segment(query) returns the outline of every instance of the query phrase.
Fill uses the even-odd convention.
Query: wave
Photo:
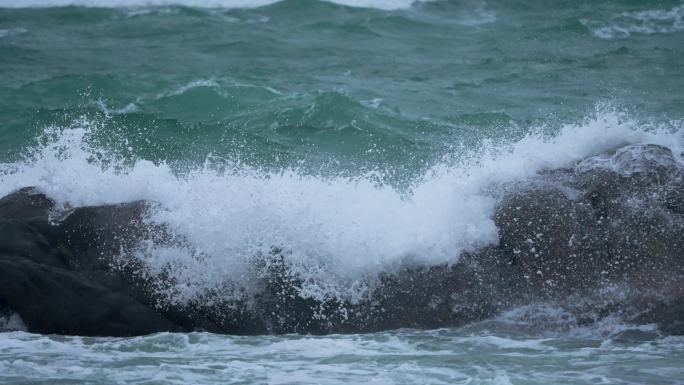
[[[428,383],[433,384],[497,384],[530,383],[531,377],[540,383],[677,383],[683,372],[680,363],[684,341],[681,336],[628,341],[621,340],[620,336],[583,338],[561,335],[554,338],[540,338],[536,336],[488,329],[475,334],[456,330],[422,331],[405,330],[364,335],[234,337],[205,333],[162,333],[141,337],[84,339],[80,337],[41,335],[17,332],[0,334],[0,351],[2,376],[13,379],[59,378],[61,382],[96,382],[104,377],[115,383],[139,383],[151,378],[166,384],[221,384],[229,376],[232,381],[242,383],[278,383],[295,375],[297,384],[337,384],[370,382],[396,384]],[[172,366],[173,370],[159,370],[160,366]]]
[[[274,246],[285,250],[293,271],[306,282],[303,295],[314,297],[328,296],[358,297],[367,289],[362,283],[379,274],[407,264],[435,265],[455,262],[460,253],[496,243],[499,236],[492,217],[499,196],[497,185],[530,177],[545,170],[563,167],[586,157],[622,145],[637,143],[652,143],[668,146],[678,155],[684,147],[680,121],[666,126],[644,125],[625,114],[609,108],[600,107],[580,124],[567,124],[556,135],[530,134],[516,143],[487,146],[445,159],[403,191],[378,182],[377,173],[366,173],[352,177],[312,175],[296,169],[265,171],[238,163],[216,167],[210,155],[203,165],[189,172],[179,173],[166,164],[140,159],[130,164],[113,159],[106,148],[99,148],[90,140],[100,125],[84,118],[67,127],[50,127],[24,161],[0,165],[0,196],[25,186],[35,186],[64,208],[144,200],[158,203],[148,219],[151,224],[161,224],[183,238],[184,242],[176,246],[144,245],[135,253],[151,270],[158,271],[165,266],[174,266],[174,279],[183,289],[176,300],[189,300],[229,280],[248,287],[250,266],[255,255],[268,255]]]
[[[27,30],[23,28],[11,28],[9,29],[0,29],[0,38],[16,36],[17,35],[23,34],[27,32]]]
[[[12,0],[0,0],[0,8],[22,8],[45,7],[58,7],[73,6],[96,7],[114,8],[119,7],[136,7],[169,6],[173,5],[206,8],[253,8],[260,7],[277,3],[283,0],[22,0],[18,1]],[[324,1],[351,7],[374,8],[385,10],[393,10],[410,8],[414,3],[428,1],[432,0],[322,0]]]
[[[606,25],[601,25],[597,23],[584,20],[583,23],[587,26],[591,28],[593,34],[597,37],[605,39],[626,38],[635,34],[664,34],[675,33],[684,30],[684,5],[680,5],[663,11],[663,9],[631,12],[624,12],[614,17],[610,24]]]

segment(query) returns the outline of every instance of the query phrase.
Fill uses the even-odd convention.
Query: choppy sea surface
[[[160,204],[149,220],[167,226],[187,241],[182,247],[139,250],[141,259],[150,268],[172,265],[181,289],[173,291],[174,301],[189,301],[228,279],[248,293],[250,257],[277,244],[288,248],[293,270],[305,279],[304,296],[363,296],[363,282],[405,263],[449,263],[461,252],[497,242],[497,230],[491,218],[496,201],[490,186],[525,178],[625,143],[665,144],[679,155],[684,147],[684,3],[677,1],[397,0],[0,0],[0,196],[24,186],[36,186],[64,207],[146,199]],[[684,338],[662,335],[652,324],[635,329],[614,318],[589,327],[551,307],[515,310],[497,319],[460,329],[427,331],[400,330],[366,335],[233,337],[200,333],[164,334],[131,338],[90,338],[35,335],[19,331],[0,333],[0,383],[199,383],[558,384],[672,384],[684,382]]]
[[[614,324],[595,326],[590,329],[579,327],[563,331],[543,332],[525,327],[508,314],[499,319],[457,330],[411,331],[407,330],[355,335],[303,336],[294,335],[246,337],[217,335],[201,333],[177,334],[166,333],[134,338],[107,338],[46,336],[17,332],[0,334],[0,380],[4,383],[68,384],[73,383],[103,384],[126,383],[157,384],[337,384],[360,383],[391,384],[680,384],[684,369],[684,338],[661,335],[650,328],[630,329]]]

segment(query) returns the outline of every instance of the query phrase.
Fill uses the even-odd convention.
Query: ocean
[[[59,210],[143,200],[155,203],[145,221],[166,228],[179,238],[169,246],[146,241],[130,252],[150,273],[173,277],[173,285],[160,287],[157,295],[174,305],[213,300],[237,300],[255,295],[254,256],[287,249],[287,267],[302,283],[296,295],[323,301],[360,301],[371,292],[378,277],[406,266],[431,266],[454,263],[460,254],[497,244],[500,231],[492,217],[501,197],[496,187],[520,182],[619,146],[648,143],[668,147],[681,165],[684,137],[684,3],[679,0],[552,1],[530,0],[0,0],[0,197],[32,185],[55,201]],[[0,382],[11,384],[324,384],[347,383],[408,384],[671,384],[684,383],[684,337],[662,332],[655,324],[634,325],[614,314],[590,324],[554,303],[541,302],[511,309],[465,326],[432,329],[404,327],[365,333],[223,335],[204,331],[159,333],[132,337],[86,337],[31,333],[21,324],[0,335]]]

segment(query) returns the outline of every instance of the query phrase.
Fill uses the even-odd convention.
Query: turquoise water
[[[462,251],[496,242],[496,229],[490,218],[496,199],[490,185],[517,180],[621,144],[643,142],[664,144],[681,152],[684,142],[684,4],[680,1],[491,1],[292,0],[278,1],[220,0],[0,0],[0,194],[33,184],[66,207],[147,199],[161,204],[150,220],[167,225],[188,242],[176,249],[144,249],[140,257],[152,268],[172,263],[182,288],[168,293],[170,301],[187,301],[229,279],[248,292],[250,280],[244,273],[250,257],[274,244],[289,246],[294,270],[310,282],[302,296],[362,296],[365,283],[378,273],[406,262],[439,263],[452,261]],[[646,327],[635,341],[621,336],[627,328],[619,321],[587,329],[565,319],[549,332],[523,329],[505,320],[468,329],[427,332],[405,331],[330,337],[229,337],[206,334],[167,334],[129,339],[50,337],[17,332],[0,335],[0,381],[15,383],[344,383],[374,380],[378,383],[679,383],[684,375],[681,337],[665,337]]]
[[[66,125],[83,114],[105,126],[110,140],[128,139],[133,151],[117,147],[122,156],[196,164],[202,162],[209,153],[253,165],[278,168],[297,166],[317,171],[357,173],[361,170],[379,170],[396,179],[415,178],[461,143],[471,146],[485,139],[518,138],[532,128],[578,121],[592,113],[598,103],[609,103],[644,120],[681,120],[684,53],[682,49],[683,5],[676,1],[629,1],[600,4],[593,2],[532,1],[516,2],[434,1],[392,11],[372,8],[351,8],[321,1],[299,0],[246,9],[181,6],[90,8],[2,8],[0,23],[0,111],[3,158],[10,159],[47,125]],[[130,1],[82,2],[99,5],[136,4]],[[33,2],[4,1],[0,5],[19,5]]]

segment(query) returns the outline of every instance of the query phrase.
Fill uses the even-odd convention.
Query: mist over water
[[[122,261],[140,261],[150,275],[162,274],[174,283],[157,288],[166,302],[180,305],[212,296],[219,300],[252,296],[259,260],[279,249],[288,267],[303,283],[298,295],[323,301],[339,298],[353,302],[366,297],[380,275],[408,267],[457,263],[460,254],[498,243],[500,235],[492,216],[507,186],[624,145],[651,143],[671,148],[676,162],[683,162],[684,5],[681,1],[549,2],[536,1],[244,0],[37,0],[0,2],[0,196],[30,185],[56,201],[55,222],[77,207],[146,200],[153,203],[144,222],[173,234],[173,242],[162,243],[149,239],[122,253]],[[655,325],[633,327],[617,316],[587,327],[580,318],[550,304],[539,304],[461,329],[429,331],[402,330],[364,335],[225,337],[205,333],[163,334],[127,339],[41,336],[23,332],[0,333],[0,381],[15,383],[44,379],[57,382],[110,383],[140,382],[163,383],[344,383],[374,380],[379,383],[677,383],[682,376],[682,337],[664,336]],[[615,167],[598,159],[586,167]]]

